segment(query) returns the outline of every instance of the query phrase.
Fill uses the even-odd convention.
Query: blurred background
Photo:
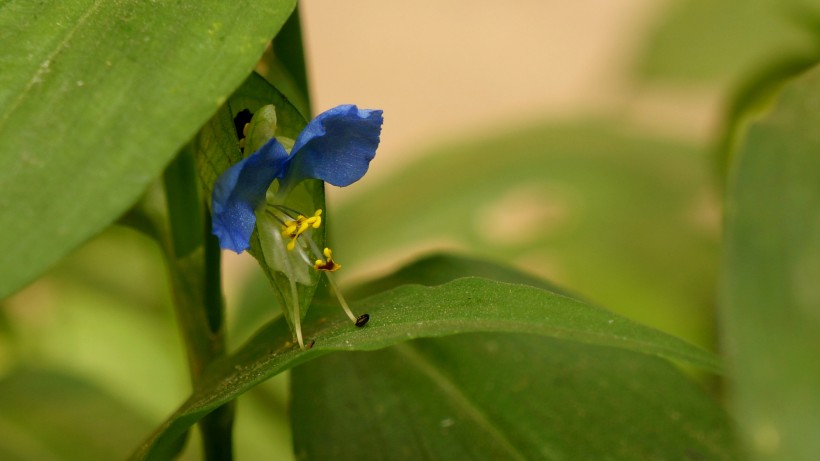
[[[343,265],[342,286],[351,286],[396,269],[422,255],[446,251],[504,262],[545,278],[590,301],[714,350],[714,307],[720,237],[720,175],[713,148],[723,135],[725,114],[739,85],[772,59],[812,50],[813,44],[786,1],[587,0],[576,2],[521,0],[512,4],[458,0],[420,0],[406,6],[375,0],[305,1],[300,5],[314,113],[345,103],[385,110],[381,149],[364,180],[343,190],[328,188],[328,222],[334,255]],[[149,240],[126,228],[114,227],[82,247],[30,287],[3,303],[0,312],[0,459],[108,459],[113,453],[125,455],[189,393],[185,361],[169,304],[168,288],[158,251]],[[286,376],[279,376],[239,399],[237,459],[290,457]],[[249,256],[225,254],[225,285],[230,324],[229,341],[234,347],[277,312],[269,288]],[[93,431],[117,424],[120,439],[98,440]],[[65,419],[44,416],[60,401],[68,406]],[[77,440],[86,440],[87,452],[75,452]]]
[[[668,319],[665,310],[700,309],[694,306],[656,307],[673,303],[689,303],[693,283],[701,294],[698,304],[711,297],[705,286],[713,280],[714,267],[703,259],[694,266],[673,268],[674,252],[694,252],[702,259],[712,258],[719,230],[719,211],[705,151],[720,128],[722,93],[731,77],[690,81],[675,75],[660,79],[651,78],[658,31],[680,2],[636,0],[565,2],[521,1],[512,6],[486,2],[422,2],[400,7],[373,0],[349,3],[303,2],[302,13],[314,111],[318,113],[343,102],[384,109],[386,122],[378,155],[365,179],[346,189],[328,187],[332,242],[340,259],[349,263],[339,275],[354,283],[399,267],[420,254],[438,251],[455,251],[507,261],[563,285],[606,306],[651,319],[653,324],[707,345],[710,341],[705,318]],[[658,265],[666,264],[671,273],[657,274]]]

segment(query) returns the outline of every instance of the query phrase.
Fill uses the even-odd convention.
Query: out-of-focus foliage
[[[820,387],[820,368],[808,365],[816,362],[820,343],[820,242],[820,66],[815,68],[785,86],[774,109],[765,117],[751,126],[735,162],[727,196],[727,218],[725,263],[723,269],[723,311],[724,341],[731,373],[729,392],[731,406],[743,429],[755,460],[810,460],[820,454],[818,395]]]
[[[745,73],[754,71],[772,61],[782,59],[784,55],[797,55],[816,54],[820,49],[820,3],[815,0],[677,0],[667,15],[660,18],[655,30],[645,42],[646,54],[639,68],[645,78],[712,85],[717,84],[725,87],[743,80]]]
[[[52,371],[21,369],[0,379],[0,406],[3,410],[0,416],[0,457],[5,460],[65,459],[70,460],[100,460],[121,459],[128,455],[131,447],[139,440],[134,436],[151,428],[150,421],[138,414],[134,408],[81,380]]]

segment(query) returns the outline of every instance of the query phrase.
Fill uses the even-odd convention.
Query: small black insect
[[[358,317],[355,323],[356,327],[362,327],[366,325],[368,323],[369,319],[369,315],[367,314],[362,314],[362,315]]]

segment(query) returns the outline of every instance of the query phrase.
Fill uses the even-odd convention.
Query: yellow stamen
[[[315,210],[314,216],[308,217],[299,214],[296,219],[285,223],[282,226],[282,235],[291,239],[287,246],[288,250],[293,250],[295,247],[297,238],[310,228],[318,229],[321,224],[321,219],[322,209]]]

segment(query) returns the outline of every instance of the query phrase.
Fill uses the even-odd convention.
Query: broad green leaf
[[[305,459],[419,459],[416,448],[444,459],[510,459],[514,456],[504,450],[514,444],[514,451],[523,451],[525,459],[550,459],[545,453],[533,453],[549,442],[550,454],[563,454],[566,460],[594,458],[595,449],[604,454],[599,459],[648,459],[653,450],[675,460],[708,453],[707,459],[736,459],[725,415],[676,370],[651,358],[609,348],[591,347],[572,342],[553,342],[530,335],[467,335],[420,342],[433,347],[421,347],[416,342],[372,354],[334,354],[295,368],[292,373],[294,431],[298,457]],[[439,254],[422,259],[387,277],[362,286],[356,293],[371,293],[407,283],[442,284],[460,275],[481,276],[512,283],[522,283],[556,291],[549,283],[506,266],[490,264],[474,258]],[[420,367],[400,367],[412,362],[403,352],[426,351],[430,361]],[[402,443],[410,434],[414,438],[413,447]],[[580,447],[589,450],[580,454],[571,451]],[[465,419],[457,421],[452,414],[463,414]],[[495,449],[503,450],[497,457],[489,454]],[[664,412],[676,411],[671,421]],[[499,350],[499,344],[506,345],[506,355]],[[448,409],[455,407],[450,415],[441,416]],[[492,434],[503,433],[500,442]],[[485,417],[476,417],[475,408]]]
[[[644,323],[708,347],[713,342],[713,317],[720,217],[708,152],[688,144],[639,133],[634,128],[604,121],[579,123],[541,123],[482,135],[482,139],[450,144],[427,153],[421,160],[372,185],[370,190],[333,208],[330,239],[343,270],[377,268],[416,255],[420,248],[461,252],[510,263],[560,284],[586,299]]]
[[[274,36],[293,10],[294,0],[267,2],[205,0],[201,2],[113,2],[82,0],[31,2],[24,0],[9,0],[0,5],[0,28],[3,32],[3,52],[0,61],[0,217],[0,299],[25,285],[73,248],[109,224],[133,204],[147,185],[250,73],[269,39]]]
[[[139,434],[150,427],[149,423],[131,407],[91,385],[68,375],[46,370],[19,370],[0,378],[0,459],[7,461],[75,460],[81,461],[123,459],[128,453],[129,447],[138,441]]]
[[[472,334],[438,339],[419,340],[375,352],[336,353],[299,366],[292,371],[292,416],[296,457],[301,460],[354,459],[358,460],[475,459],[533,460],[695,460],[739,460],[727,417],[721,408],[671,364],[655,358],[623,350],[544,338],[532,335]]]
[[[768,60],[781,58],[784,53],[802,53],[815,51],[816,38],[812,36],[811,29],[816,27],[820,11],[816,0],[723,0],[719,1],[701,0],[684,0],[674,4],[667,15],[660,22],[647,41],[649,45],[638,71],[650,78],[724,84],[735,81],[744,73],[759,66]]]
[[[711,354],[678,339],[632,322],[610,312],[593,307],[568,297],[525,285],[506,283],[471,277],[436,286],[404,285],[353,303],[356,312],[368,312],[372,318],[364,329],[352,327],[337,306],[315,303],[305,321],[305,335],[316,340],[312,349],[302,351],[289,341],[291,337],[285,322],[281,318],[264,328],[244,346],[223,361],[215,363],[193,394],[138,450],[134,459],[160,459],[189,427],[206,414],[271,376],[330,351],[347,350],[374,350],[415,338],[444,336],[460,333],[492,331],[539,334],[569,340],[616,347],[683,361],[714,370],[720,369],[717,361]]]
[[[731,408],[743,429],[754,460],[813,460],[820,456],[820,439],[816,436],[820,421],[820,369],[816,366],[820,342],[820,183],[820,68],[816,67],[784,87],[774,111],[751,127],[731,171],[727,200],[727,244],[724,262],[722,308],[726,350],[732,378],[729,382]]]

